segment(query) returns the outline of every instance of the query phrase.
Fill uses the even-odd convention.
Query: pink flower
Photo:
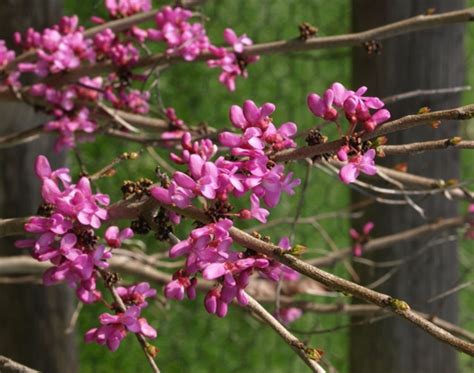
[[[137,333],[149,338],[156,338],[157,333],[155,329],[152,328],[144,318],[139,318],[140,312],[140,308],[135,306],[130,306],[125,312],[114,315],[104,313],[99,316],[99,320],[102,326],[90,330],[86,333],[84,338],[86,343],[95,342],[101,345],[106,345],[112,351],[117,350],[121,342],[125,337],[128,332]]]
[[[374,222],[367,222],[363,227],[362,231],[362,235],[354,229],[352,227],[349,232],[349,233],[354,242],[352,249],[354,255],[356,256],[360,256],[362,255],[363,245],[368,241],[369,237],[369,233],[373,230],[374,226]]]
[[[226,29],[224,32],[224,39],[231,45],[235,52],[229,52],[224,48],[220,48],[210,45],[208,46],[209,50],[217,59],[212,60],[208,60],[207,65],[212,68],[219,67],[223,70],[219,77],[219,81],[226,86],[229,91],[234,91],[236,87],[235,84],[235,80],[237,76],[241,76],[247,79],[247,71],[246,66],[259,60],[259,56],[246,56],[242,54],[245,45],[252,45],[252,40],[245,35],[238,37],[232,29]]]
[[[197,58],[202,53],[209,49],[210,43],[203,25],[199,23],[191,24],[187,21],[192,17],[192,12],[178,7],[173,8],[165,5],[156,15],[156,22],[157,28],[148,30],[148,38],[155,41],[163,41],[168,45],[167,55],[177,55],[182,57],[187,61],[191,61]]]
[[[118,227],[114,226],[111,226],[106,230],[105,235],[105,239],[107,243],[110,247],[117,248],[121,246],[123,240],[133,237],[133,232],[130,228],[126,228],[121,231],[120,231]]]
[[[242,108],[236,105],[232,105],[229,112],[230,122],[237,128],[244,130],[248,127],[257,127],[263,130],[266,130],[271,122],[271,118],[269,117],[275,110],[275,105],[271,103],[266,103],[259,108],[254,102],[250,100],[246,100],[243,105]]]
[[[15,52],[7,48],[4,40],[0,40],[0,70],[2,70],[11,62],[15,59]]]
[[[184,271],[180,270],[173,275],[173,280],[165,286],[164,290],[164,294],[166,298],[170,299],[183,300],[185,291],[189,299],[194,299],[196,295],[196,291],[197,279],[195,278],[190,279],[189,277],[185,275]]]
[[[146,302],[146,298],[152,297],[156,297],[156,290],[151,288],[148,282],[143,282],[138,284],[127,287],[123,287],[121,286],[116,288],[117,294],[122,298],[123,302],[127,305],[135,305],[141,308],[147,307],[148,303]]]
[[[252,194],[251,197],[251,208],[250,213],[251,211],[251,216],[256,219],[262,223],[266,223],[267,221],[267,216],[269,215],[269,211],[263,208],[260,208],[260,201],[258,197],[254,194]]]
[[[126,17],[137,13],[151,10],[151,0],[105,0],[105,5],[110,16],[114,18],[120,16]]]
[[[307,103],[310,110],[314,115],[329,121],[336,121],[338,118],[338,112],[336,108],[342,108],[347,119],[351,125],[356,125],[358,122],[362,124],[365,130],[369,132],[373,131],[377,126],[390,118],[390,112],[385,109],[380,109],[385,105],[378,97],[365,97],[363,96],[367,90],[366,86],[361,87],[356,91],[347,90],[341,83],[336,82],[328,89],[322,97],[315,93],[308,94]],[[376,113],[371,113],[370,110],[376,110]]]
[[[326,119],[324,120],[332,121],[336,120],[338,116],[337,110],[332,106],[334,101],[334,93],[332,89],[328,89],[322,98],[318,95],[314,93],[309,94],[307,97],[307,104],[310,110],[314,115]]]
[[[295,321],[300,318],[303,314],[303,312],[301,309],[294,307],[291,307],[287,308],[280,308],[278,311],[277,318],[284,324],[289,324]]]
[[[365,154],[361,155],[357,155],[353,157],[349,160],[349,163],[342,167],[339,173],[339,176],[342,181],[347,184],[354,182],[362,172],[368,175],[376,175],[377,171],[374,160],[376,153],[374,149],[369,149]]]
[[[224,38],[227,43],[232,46],[235,52],[238,53],[242,53],[245,45],[249,46],[253,44],[252,40],[246,36],[246,34],[243,35],[239,37],[236,34],[232,29],[228,28],[227,27],[224,31]]]
[[[60,168],[54,171],[52,171],[50,164],[47,158],[43,155],[39,155],[36,159],[35,164],[35,172],[38,177],[42,179],[48,178],[53,180],[55,183],[58,179],[61,180],[64,186],[67,187],[71,181],[71,178],[69,173],[69,169],[65,168]]]

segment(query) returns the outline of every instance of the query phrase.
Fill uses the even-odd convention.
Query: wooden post
[[[40,371],[51,373],[77,372],[78,368],[74,333],[66,334],[65,331],[69,325],[73,309],[72,291],[63,285],[46,288],[40,284],[1,284],[0,289],[0,354]],[[41,200],[39,183],[34,174],[34,160],[39,153],[49,157],[55,167],[63,164],[65,157],[52,152],[53,138],[43,138],[28,144],[5,150],[0,150],[0,217],[26,216],[35,213]],[[62,0],[3,0],[0,9],[0,39],[6,40],[8,45],[12,48],[12,36],[15,31],[25,31],[29,26],[39,30],[58,22],[62,12]],[[0,133],[3,134],[32,127],[44,122],[46,117],[35,112],[32,108],[20,103],[0,103]],[[2,239],[0,243],[1,255],[13,255],[25,252],[13,247],[14,239]]]
[[[365,84],[369,88],[368,95],[381,97],[418,89],[443,88],[463,85],[465,68],[464,61],[464,25],[453,25],[401,36],[383,42],[380,54],[369,55],[364,48],[355,48],[353,56],[353,89]],[[374,324],[352,327],[350,335],[350,358],[351,372],[457,372],[457,361],[455,350],[437,341],[428,335],[402,320],[391,318]],[[457,323],[458,304],[456,294],[435,302],[427,303],[428,299],[454,286],[459,279],[457,242],[450,242],[427,250],[412,261],[403,265],[399,271],[376,289],[404,300],[420,311],[434,314],[452,322]],[[354,32],[428,12],[441,12],[464,8],[464,0],[397,0],[352,0]],[[407,162],[409,172],[426,176],[447,179],[459,177],[459,154],[457,150],[429,152],[418,155],[378,159],[377,163],[392,166],[400,162]],[[424,220],[410,207],[391,206],[379,204],[370,209],[365,219],[375,221],[374,236],[386,235],[421,224]],[[399,102],[389,106],[393,118],[417,112],[424,105],[434,110],[459,106],[460,94],[416,98]],[[456,135],[456,126],[446,126],[442,125],[437,129],[426,127],[389,136],[390,144],[399,144],[421,140],[450,137]],[[440,217],[452,216],[457,213],[457,204],[439,195],[420,201],[428,220],[435,220]],[[385,261],[403,258],[415,253],[430,237],[397,245],[368,257],[378,261]],[[369,284],[382,276],[388,270],[356,265],[362,284]],[[354,191],[352,200],[358,200],[359,196]]]

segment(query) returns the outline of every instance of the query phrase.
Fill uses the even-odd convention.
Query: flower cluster
[[[25,49],[36,49],[37,62],[23,62],[18,65],[19,71],[23,73],[33,73],[41,77],[45,77],[50,74],[56,74],[61,72],[75,69],[79,67],[82,61],[94,62],[95,58],[95,53],[92,47],[92,41],[84,37],[84,28],[78,25],[79,20],[77,16],[72,17],[63,17],[58,25],[46,29],[41,33],[30,28],[23,37],[17,32],[15,36],[17,43]]]
[[[65,281],[70,287],[75,289],[77,297],[84,303],[88,304],[96,302],[102,298],[101,292],[97,289],[97,277],[109,267],[108,259],[112,257],[112,248],[121,247],[122,241],[134,235],[130,227],[121,231],[115,226],[109,226],[105,233],[105,244],[99,244],[95,232],[107,218],[107,212],[105,208],[109,203],[109,196],[98,193],[93,195],[89,180],[85,177],[80,178],[77,184],[72,184],[68,168],[63,168],[53,171],[46,157],[38,156],[35,166],[35,171],[42,184],[41,193],[44,202],[41,206],[39,212],[42,216],[31,217],[25,225],[25,231],[34,234],[35,238],[15,241],[18,248],[32,248],[31,255],[39,261],[50,261],[52,267],[46,270],[43,276],[44,285],[52,285]],[[157,332],[142,318],[138,318],[141,309],[147,305],[145,299],[156,294],[146,282],[128,288],[122,287],[117,288],[117,292],[125,304],[131,306],[123,313],[119,312],[115,315],[104,314],[100,316],[101,327],[88,332],[86,338],[89,342],[93,339],[100,344],[105,344],[114,351],[128,331],[154,338]]]
[[[124,339],[128,332],[137,333],[149,338],[156,338],[157,334],[156,330],[150,326],[145,318],[139,317],[142,309],[148,306],[146,298],[156,296],[156,290],[150,288],[149,283],[144,282],[128,287],[117,287],[116,291],[122,300],[125,306],[129,307],[123,312],[119,312],[115,315],[104,313],[99,316],[100,327],[91,329],[86,333],[84,338],[87,343],[91,342],[95,342],[101,345],[106,345],[111,351],[115,351],[119,346],[121,341]]]
[[[314,115],[329,121],[335,121],[339,118],[338,108],[343,110],[346,118],[352,126],[356,126],[359,122],[367,132],[371,132],[380,124],[386,121],[390,118],[390,112],[383,108],[384,104],[378,97],[363,97],[368,87],[362,86],[356,91],[348,90],[340,83],[336,82],[328,89],[327,89],[322,97],[315,93],[310,93],[307,98],[307,103],[309,108]],[[377,110],[371,114],[370,110]]]
[[[151,10],[152,5],[150,0],[105,0],[105,5],[110,17],[113,18],[118,18],[130,16],[134,14]]]
[[[101,326],[90,330],[85,334],[85,343],[95,342],[101,345],[105,345],[112,351],[117,350],[121,342],[126,336],[128,332],[139,334],[149,338],[156,338],[157,334],[156,330],[148,324],[145,318],[138,317],[140,316],[141,309],[136,306],[128,307],[125,312],[120,312],[115,315],[104,313],[99,316],[99,319]]]
[[[368,175],[375,175],[377,172],[374,159],[375,159],[376,152],[374,149],[370,149],[363,154],[356,154],[351,157],[350,158],[347,164],[342,167],[339,173],[339,178],[346,184],[354,182],[362,172]],[[339,150],[338,155],[340,160],[348,160],[347,153],[344,152],[345,156],[340,156],[340,153],[345,151],[344,150]]]
[[[349,129],[347,133],[345,144],[338,150],[337,155],[338,159],[343,162],[348,162],[341,169],[339,174],[340,180],[347,184],[354,182],[361,172],[369,175],[373,175],[377,173],[374,160],[376,153],[373,149],[364,149],[357,140],[360,135],[365,132],[372,132],[380,124],[386,121],[390,118],[390,112],[383,108],[384,104],[378,97],[364,97],[367,87],[361,87],[356,91],[348,90],[340,83],[336,82],[328,89],[327,89],[322,97],[315,93],[310,93],[307,97],[307,104],[310,110],[314,115],[329,121],[337,122],[339,117],[339,113],[337,109],[342,109],[350,125]],[[362,131],[358,133],[354,132],[359,124],[362,126]],[[372,114],[371,110],[376,110]]]
[[[293,194],[293,188],[301,183],[299,179],[292,179],[292,173],[285,174],[284,165],[275,163],[268,158],[274,152],[296,146],[292,138],[297,132],[296,124],[289,122],[277,129],[270,118],[275,109],[273,104],[267,103],[260,107],[248,99],[242,107],[235,105],[230,108],[230,119],[235,128],[241,131],[240,135],[226,131],[219,135],[219,144],[230,148],[230,157],[221,156],[213,161],[217,148],[210,139],[192,142],[190,132],[184,135],[182,141],[183,152],[179,155],[173,154],[171,159],[177,163],[188,166],[187,172],[176,171],[167,186],[156,186],[150,189],[152,196],[163,204],[172,205],[182,208],[189,207],[195,198],[202,197],[209,201],[208,210],[214,222],[193,230],[187,239],[175,245],[170,251],[170,257],[186,256],[186,267],[175,274],[173,281],[166,286],[165,293],[167,297],[182,300],[186,292],[191,299],[195,296],[196,276],[199,271],[205,279],[218,281],[219,285],[207,294],[205,304],[208,311],[221,317],[227,313],[228,304],[235,298],[243,305],[247,302],[244,290],[248,283],[250,275],[255,271],[275,281],[282,276],[286,279],[294,279],[295,273],[279,263],[255,253],[239,253],[231,250],[232,239],[229,233],[234,223],[228,217],[235,216],[245,219],[254,218],[265,223],[270,211],[260,206],[262,201],[268,207],[275,207],[279,202],[282,192]],[[250,192],[250,209],[244,209],[235,215],[230,213],[231,207],[229,200],[232,195],[239,198]],[[289,248],[289,243],[284,240],[281,244],[284,249]]]
[[[188,22],[193,15],[191,11],[177,7],[173,8],[169,6],[166,6],[156,14],[156,22],[157,28],[148,30],[148,38],[155,41],[164,41],[167,46],[166,53],[170,56],[180,56],[187,61],[192,61],[202,53],[207,51],[211,45],[206,33],[204,26],[200,23],[194,23],[192,24]]]
[[[372,231],[374,227],[374,223],[372,222],[367,222],[363,227],[362,229],[362,233],[357,232],[355,229],[351,228],[349,231],[349,233],[353,241],[353,244],[352,249],[353,255],[358,257],[362,255],[363,250],[363,246],[369,239],[369,235],[371,231]]]
[[[0,70],[2,70],[11,62],[15,59],[15,52],[7,48],[4,40],[0,40]]]
[[[236,89],[236,85],[235,81],[237,76],[241,76],[245,78],[248,76],[247,67],[249,64],[257,62],[259,60],[259,56],[245,56],[241,53],[244,51],[244,46],[249,46],[253,44],[252,40],[245,35],[238,37],[232,29],[228,28],[224,30],[224,39],[232,48],[231,52],[226,48],[211,46],[209,50],[217,59],[209,60],[207,65],[212,68],[218,67],[222,69],[222,72],[219,77],[219,81],[226,86],[229,91],[233,91]]]
[[[161,187],[155,187],[150,191],[154,197],[165,204],[174,204],[182,209],[189,206],[194,198],[201,196],[209,200],[216,201],[223,203],[227,202],[230,195],[240,197],[250,191],[251,210],[241,210],[240,218],[255,218],[264,223],[268,214],[267,210],[259,207],[261,199],[269,208],[278,205],[282,191],[292,196],[294,187],[300,184],[300,179],[293,180],[291,172],[285,175],[283,164],[277,164],[270,160],[269,156],[272,152],[297,146],[291,138],[296,134],[297,126],[291,122],[285,123],[277,130],[270,117],[276,108],[273,104],[267,103],[258,108],[253,101],[247,100],[242,107],[233,104],[230,110],[230,119],[233,125],[243,133],[240,135],[229,132],[222,132],[219,136],[219,141],[222,146],[231,148],[231,159],[221,156],[214,161],[210,161],[217,151],[217,146],[207,139],[192,143],[190,132],[183,135],[182,142],[183,151],[181,155],[172,154],[171,159],[177,163],[187,165],[188,173],[179,171],[174,174],[171,183],[167,188]]]

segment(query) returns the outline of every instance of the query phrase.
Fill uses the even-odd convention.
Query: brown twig
[[[0,355],[0,372],[5,373],[41,373],[38,371],[30,368],[14,361],[4,356]]]
[[[389,168],[381,166],[377,166],[377,169],[381,171],[386,175],[393,179],[397,180],[407,185],[410,185],[415,187],[438,188],[446,187],[449,183],[442,179],[434,179],[399,171]],[[444,193],[448,198],[464,199],[468,201],[474,201],[474,193],[462,187],[458,187],[445,190]]]
[[[16,218],[4,219],[0,219],[0,237],[5,237],[9,236],[25,234],[24,228],[24,224],[28,221],[28,217],[24,217],[26,218]]]
[[[38,139],[44,132],[43,125],[39,125],[34,127],[27,130],[11,133],[0,137],[0,149],[14,146],[23,144]]]
[[[247,307],[269,325],[273,329],[277,332],[280,336],[298,355],[313,372],[323,373],[326,371],[315,361],[308,357],[307,348],[305,344],[292,334],[272,315],[259,303],[255,299],[248,295],[247,294],[248,302]]]
[[[438,150],[442,150],[453,147],[453,148],[466,149],[474,149],[474,141],[464,140],[459,140],[456,138],[448,138],[450,139],[445,139],[429,141],[411,143],[398,145],[385,145],[378,147],[385,155],[398,155],[418,153],[426,151]]]
[[[306,312],[312,312],[320,314],[341,314],[351,316],[366,316],[374,314],[388,314],[388,311],[380,308],[374,305],[366,304],[346,304],[342,303],[338,304],[317,304],[310,302],[302,301],[304,302],[293,302],[288,304],[301,309]],[[421,312],[415,311],[416,313],[440,327],[448,331],[473,343],[474,343],[474,334],[454,324],[439,318],[436,316]]]
[[[439,233],[448,230],[462,226],[465,222],[464,218],[460,217],[453,218],[448,218],[437,222],[425,224],[420,226],[403,231],[394,234],[372,239],[367,242],[364,246],[364,253],[371,253],[391,246],[397,243],[425,236],[429,234]],[[308,263],[318,267],[325,267],[333,265],[339,261],[352,255],[352,249],[344,249],[327,255],[323,257],[308,260]]]
[[[397,102],[414,97],[428,96],[439,95],[452,94],[471,90],[471,86],[461,86],[457,87],[446,88],[434,89],[422,89],[414,90],[382,98],[382,101],[387,105],[392,103]]]

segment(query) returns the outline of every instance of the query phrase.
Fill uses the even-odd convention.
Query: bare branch
[[[18,363],[4,356],[0,355],[0,372],[5,373],[40,373],[40,372]]]
[[[391,246],[397,243],[421,237],[430,234],[438,233],[462,226],[465,222],[464,218],[460,217],[453,218],[448,218],[433,223],[429,223],[390,235],[371,239],[364,246],[364,253],[371,253]],[[318,267],[324,267],[333,265],[344,258],[352,255],[352,249],[345,249],[329,254],[326,256],[309,260],[308,263]]]
[[[351,316],[363,316],[387,314],[389,312],[374,305],[366,304],[346,304],[342,303],[338,304],[317,304],[309,302],[295,302],[290,303],[292,306],[300,308],[306,312],[312,312],[320,314],[341,314]],[[453,334],[466,339],[472,343],[474,343],[474,334],[456,325],[432,315],[426,313],[414,311],[419,315]]]
[[[8,236],[19,235],[25,234],[24,228],[24,224],[28,221],[28,217],[24,217],[26,218],[16,218],[4,219],[0,219],[0,237],[4,237]]]
[[[307,348],[305,344],[287,330],[282,324],[251,296],[247,295],[248,301],[247,307],[269,325],[273,329],[277,332],[280,336],[298,355],[313,372],[323,373],[326,371],[315,361],[308,357]]]
[[[399,145],[385,145],[378,147],[387,155],[394,155],[409,154],[418,153],[426,151],[437,150],[443,150],[451,147],[455,148],[464,149],[474,149],[474,141],[453,139],[451,138],[449,139],[445,139],[412,143]]]
[[[414,97],[427,96],[439,95],[452,94],[471,90],[471,86],[461,86],[457,87],[446,88],[434,89],[425,89],[427,90],[420,89],[402,93],[382,98],[382,101],[387,105],[392,103],[397,102]]]

